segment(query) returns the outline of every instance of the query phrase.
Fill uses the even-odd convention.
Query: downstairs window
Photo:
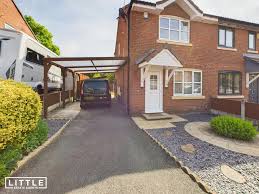
[[[233,71],[226,71],[222,72],[219,72],[219,86],[218,91],[219,95],[240,95],[242,92],[241,88],[242,83],[242,79],[241,72]]]
[[[201,96],[202,94],[202,71],[194,71],[186,70],[188,71],[182,70],[176,70],[174,74],[174,96]]]

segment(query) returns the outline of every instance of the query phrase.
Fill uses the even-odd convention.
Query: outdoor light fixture
[[[144,19],[148,19],[149,15],[148,12],[144,12]]]

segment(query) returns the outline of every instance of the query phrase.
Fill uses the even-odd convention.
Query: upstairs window
[[[218,45],[221,47],[232,48],[234,48],[234,39],[235,41],[234,34],[234,30],[231,28],[223,27],[219,27]]]
[[[249,41],[247,42],[249,42],[248,45],[249,43],[248,49],[251,50],[256,50],[256,33],[254,32],[249,32],[249,36],[248,34],[249,38],[248,36]]]
[[[226,71],[224,72],[219,72],[219,95],[239,95],[242,93],[241,88],[242,82],[241,73],[236,71]]]
[[[180,42],[189,43],[189,21],[173,18],[164,17],[160,17],[160,21],[159,38],[162,40],[166,40]]]

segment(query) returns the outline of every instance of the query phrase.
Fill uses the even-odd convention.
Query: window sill
[[[247,50],[247,54],[248,53],[258,54],[258,51],[252,50]]]
[[[226,96],[222,95],[220,95],[215,98],[222,99],[241,99],[246,98],[242,95],[224,95]]]
[[[204,96],[172,96],[172,100],[201,100],[207,98]]]
[[[218,45],[217,49],[220,50],[232,51],[236,52],[238,50],[236,48],[232,48],[220,47]]]
[[[166,40],[157,40],[157,43],[164,43],[176,45],[185,46],[192,47],[192,44],[190,43],[178,42]]]

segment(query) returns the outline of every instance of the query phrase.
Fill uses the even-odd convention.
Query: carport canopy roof
[[[80,74],[97,73],[115,73],[119,68],[125,64],[126,64],[128,58],[126,57],[58,57],[56,58],[46,58],[45,57],[44,62],[61,68],[66,69],[72,72]]]

